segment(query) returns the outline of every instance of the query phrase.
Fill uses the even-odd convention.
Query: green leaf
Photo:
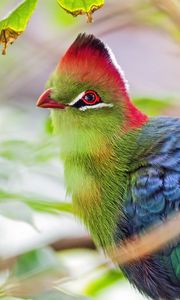
[[[43,249],[39,249],[31,251],[20,256],[17,261],[13,269],[12,274],[11,276],[20,278],[31,277],[39,273],[46,271],[50,269],[59,269],[59,272],[65,273],[63,268],[60,264],[53,250],[49,248],[41,248]]]
[[[170,100],[168,99],[158,99],[148,98],[143,97],[145,98],[134,98],[133,101],[137,106],[137,107],[145,113],[151,116],[154,116],[162,113],[164,109],[165,109],[171,106],[172,104]]]
[[[12,270],[8,279],[2,289],[6,295],[11,295],[15,297],[20,296],[26,299],[32,298],[35,296],[49,291],[53,289],[56,284],[56,281],[69,275],[64,266],[57,258],[56,254],[52,249],[48,248],[44,248],[40,249],[37,249],[22,255],[18,258]]]
[[[29,20],[35,8],[38,1],[39,0],[26,0],[21,3],[11,12],[10,12],[8,16],[0,21],[0,42],[3,46],[2,53],[4,55],[6,54],[6,50],[9,44],[13,43],[24,30],[25,30]]]
[[[119,270],[109,270],[100,277],[99,278],[92,281],[86,286],[85,290],[85,294],[89,296],[95,297],[96,296],[104,289],[114,284],[119,281],[124,280],[124,277],[121,271]]]
[[[33,152],[33,145],[25,141],[21,140],[6,140],[2,142],[1,143],[0,152],[0,156],[9,160],[18,160],[22,162],[25,158],[27,159],[31,158],[30,157],[31,152]]]
[[[86,14],[88,18],[88,22],[91,23],[93,19],[92,20],[92,15],[97,9],[101,8],[104,4],[104,0],[80,0],[76,1],[72,0],[57,0],[60,6],[66,11],[74,16],[76,16]]]
[[[33,209],[42,212],[55,213],[64,212],[69,213],[73,213],[72,204],[65,202],[53,202],[49,200],[43,199],[44,200],[37,198],[33,197],[29,197],[25,196],[22,194],[11,193],[1,190],[0,191],[0,200],[15,200],[23,202]]]
[[[20,256],[17,260],[14,266],[10,276],[8,280],[4,286],[4,293],[9,294],[16,296],[21,296],[26,299],[37,300],[73,300],[86,300],[88,298],[74,295],[68,295],[64,292],[58,291],[58,281],[65,277],[70,276],[65,267],[62,263],[57,257],[56,253],[50,248],[43,248],[41,249],[34,250]]]
[[[58,157],[59,153],[59,148],[57,147],[57,143],[55,139],[54,138],[49,136],[48,139],[43,139],[37,142],[33,142],[22,140],[8,140],[0,141],[0,157],[2,157],[9,160],[15,161],[19,161],[20,163],[25,162],[26,164],[30,163],[30,165],[34,164],[38,162],[44,162],[54,158],[55,156]],[[49,133],[50,135],[50,128],[48,128]]]

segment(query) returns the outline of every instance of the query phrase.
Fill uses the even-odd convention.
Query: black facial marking
[[[81,99],[79,100],[74,104],[73,103],[72,107],[78,108],[78,109],[82,107],[86,106],[86,105]]]

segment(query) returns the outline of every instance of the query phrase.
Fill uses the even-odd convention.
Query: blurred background
[[[71,209],[71,200],[66,195],[63,176],[63,167],[59,160],[59,146],[52,134],[52,130],[47,110],[37,109],[35,105],[37,99],[44,89],[46,81],[66,49],[76,37],[79,32],[87,32],[95,34],[108,44],[115,54],[128,79],[133,100],[141,109],[150,115],[164,115],[179,116],[180,110],[179,98],[180,92],[180,1],[152,0],[107,0],[104,6],[94,14],[94,24],[87,24],[85,16],[74,18],[61,9],[55,0],[39,0],[36,10],[32,16],[25,32],[8,50],[6,56],[0,56],[0,214],[0,298],[8,300],[17,299],[50,300],[63,299],[83,299],[114,300],[126,297],[133,300],[145,299],[139,293],[132,288],[119,271],[114,270],[111,264],[100,251],[97,251],[86,230],[73,215]],[[4,17],[20,1],[10,0],[0,0],[0,18]]]

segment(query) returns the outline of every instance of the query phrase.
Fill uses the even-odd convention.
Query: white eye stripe
[[[79,108],[78,109],[82,111],[84,111],[88,109],[93,109],[107,107],[112,107],[115,105],[106,103],[103,102],[102,102],[89,106],[83,106]],[[74,99],[69,103],[69,106],[73,106],[76,103],[85,95],[85,91],[81,93]]]
[[[79,110],[84,111],[88,109],[93,109],[107,107],[112,107],[115,105],[111,104],[103,103],[99,103],[91,106],[84,106],[79,108]]]
[[[85,92],[85,91],[81,93],[76,97],[76,98],[72,100],[69,104],[71,107],[73,105],[77,102],[84,96]]]

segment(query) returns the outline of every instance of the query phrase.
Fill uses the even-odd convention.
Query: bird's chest
[[[112,165],[104,166],[99,163],[98,168],[94,161],[84,161],[76,159],[65,164],[65,177],[67,192],[71,194],[75,212],[85,224],[90,232],[95,242],[100,245],[104,245],[112,243],[116,225],[120,211],[120,207],[119,202],[121,201],[122,187],[121,185],[123,180],[119,180],[119,177],[115,174],[115,170]]]
[[[78,157],[70,158],[72,159],[67,161],[64,165],[65,179],[67,193],[71,196],[75,213],[75,214],[79,216],[85,224],[89,227],[89,223],[90,225],[93,218],[94,221],[94,215],[98,214],[100,204],[102,199],[101,186],[93,171],[93,167],[91,166],[89,161],[83,161],[83,158],[79,159]],[[97,219],[96,222],[97,224]]]

